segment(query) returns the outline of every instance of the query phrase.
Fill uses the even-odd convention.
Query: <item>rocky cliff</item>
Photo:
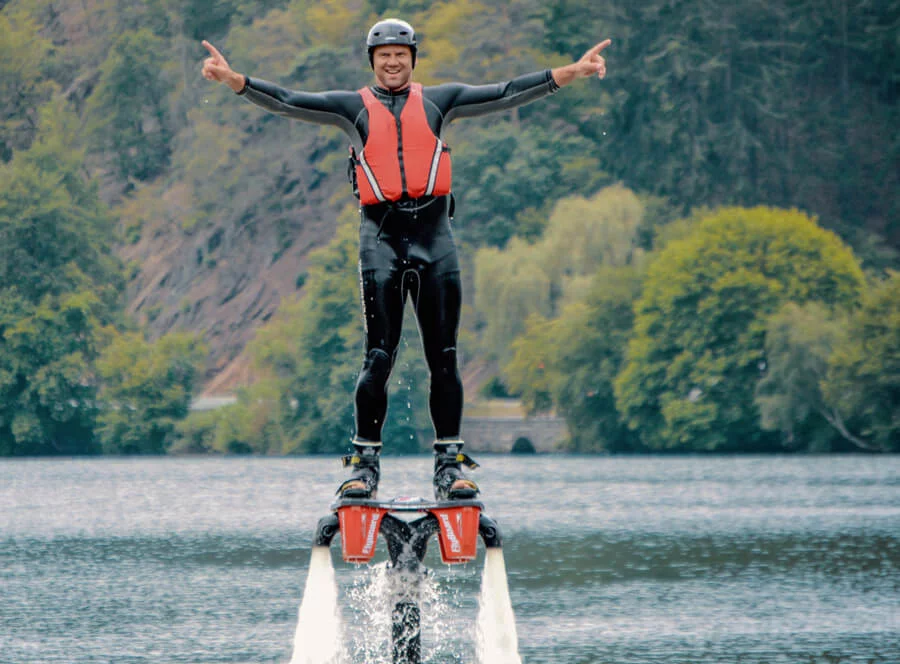
[[[338,172],[318,178],[302,156],[293,160],[275,165],[274,172],[249,174],[238,186],[240,195],[227,197],[238,206],[219,207],[209,204],[197,223],[189,226],[184,220],[198,217],[197,186],[179,181],[138,193],[124,204],[127,219],[142,218],[140,228],[122,233],[131,240],[120,246],[120,256],[129,265],[131,277],[127,291],[128,309],[157,336],[173,330],[199,332],[210,348],[205,394],[225,393],[253,381],[252,366],[243,349],[261,325],[268,321],[284,298],[301,294],[309,252],[327,243],[333,237],[337,212],[352,200],[346,180]],[[315,132],[284,127],[263,138],[259,149],[266,150],[266,143],[297,138],[298,155],[318,140]],[[210,182],[232,178],[240,168],[235,164],[208,173]]]

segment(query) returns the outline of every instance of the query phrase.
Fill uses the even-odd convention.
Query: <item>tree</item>
[[[525,330],[526,321],[532,314],[550,318],[554,313],[551,289],[553,285],[541,261],[541,256],[535,247],[515,238],[505,251],[489,248],[480,250],[475,256],[475,308],[483,322],[482,343],[487,351],[502,362],[507,360],[511,351],[510,343]]]
[[[169,12],[180,19],[182,34],[194,41],[198,41],[202,39],[211,39],[226,32],[232,17],[237,11],[239,0],[217,0],[212,3],[202,0],[166,0]]]
[[[787,302],[821,302],[829,306],[848,306],[857,300],[863,284],[863,274],[852,253],[834,235],[817,227],[814,220],[799,212],[759,207],[720,209],[699,222],[689,237],[669,242],[650,265],[642,296],[636,304],[635,329],[629,342],[625,367],[615,382],[616,402],[630,429],[637,431],[646,446],[660,450],[725,451],[775,449],[779,442],[759,427],[759,414],[753,399],[755,388],[768,363],[765,351],[765,329],[767,318]]]
[[[827,403],[822,392],[832,352],[846,333],[846,321],[818,302],[811,302],[802,306],[789,302],[767,322],[765,343],[767,363],[763,376],[757,386],[755,400],[760,412],[761,424],[764,429],[781,432],[784,437],[784,445],[789,449],[805,448],[814,451],[829,451],[835,448],[835,432],[858,448],[867,449],[869,445],[850,432],[843,414],[835,407]]]
[[[291,410],[291,403],[286,399],[279,383],[273,380],[261,380],[248,387],[237,389],[236,402],[216,409],[191,412],[177,427],[177,440],[169,449],[169,453],[207,453],[212,452],[226,454],[283,454],[284,450],[292,449],[292,440],[286,427]]]
[[[14,288],[0,290],[0,455],[79,454],[95,452],[93,429],[96,412],[96,382],[92,366],[106,340],[107,333],[100,321],[104,307],[97,297],[88,291],[46,297],[37,305],[16,294]]]
[[[100,394],[102,408],[98,417],[98,433],[104,452],[131,454],[163,454],[176,441],[179,423],[187,417],[205,353],[204,347],[195,335],[173,333],[162,337],[154,343],[148,342],[139,331],[116,336],[96,363],[102,383]]]
[[[558,339],[558,328],[562,326],[560,319],[553,319],[536,314],[527,319],[525,331],[512,342],[511,357],[502,367],[509,389],[519,397],[528,414],[534,414],[550,410],[554,404],[554,393],[559,377],[555,360],[560,353],[556,343]],[[575,310],[576,315],[581,313],[580,308]],[[552,371],[546,370],[549,365]]]
[[[353,390],[360,353],[359,300],[358,277],[356,268],[357,238],[348,210],[333,242],[310,255],[310,266],[303,299],[283,304],[276,320],[261,331],[250,347],[256,362],[273,378],[279,381],[284,398],[294,404],[286,426],[290,432],[292,447],[282,452],[329,452],[341,449],[341,443],[352,437]]]
[[[74,118],[64,107],[42,109],[39,131],[29,150],[16,153],[10,163],[0,166],[0,321],[0,454],[84,453],[95,451],[93,431],[97,383],[93,364],[108,339],[108,328],[123,321],[121,294],[123,280],[121,264],[112,254],[109,212],[99,199],[96,186],[83,177],[80,151],[74,142],[77,132],[73,130]]]
[[[168,97],[169,87],[163,74],[166,62],[165,42],[145,28],[134,32],[126,32],[116,41],[101,68],[101,76],[96,88],[88,100],[86,112],[89,119],[86,129],[91,138],[95,151],[112,155],[116,175],[122,180],[148,180],[162,172],[168,164],[171,150],[172,130],[170,124]]]
[[[641,259],[642,252],[637,243],[645,207],[634,193],[621,186],[609,186],[589,198],[571,196],[557,201],[541,237],[532,244],[515,237],[503,251],[492,248],[481,249],[475,256],[475,307],[484,324],[483,337],[485,348],[504,363],[509,360],[512,340],[524,332],[527,318],[535,313],[548,319],[556,316],[565,298],[576,298],[576,291],[602,266],[625,266]]]
[[[580,137],[545,128],[536,123],[520,126],[498,120],[486,127],[454,128],[460,139],[454,143],[454,177],[458,200],[455,222],[463,242],[477,246],[486,245],[501,248],[514,236],[533,240],[540,235],[556,200],[568,195],[587,195],[610,181],[595,156],[592,143]]]
[[[38,35],[38,25],[22,9],[0,13],[0,163],[10,161],[13,151],[26,149],[35,135],[38,124],[38,110],[56,87],[44,74],[47,58],[53,44]]]
[[[67,109],[46,107],[42,110],[40,130],[29,150],[18,153],[10,163],[0,168],[0,287],[12,288],[29,302],[38,303],[45,297],[86,289],[95,290],[111,312],[121,307],[120,296],[123,283],[121,264],[112,253],[112,221],[108,210],[99,197],[96,184],[85,177],[83,171],[83,153],[75,142],[77,121]]]
[[[643,271],[633,266],[617,267],[603,266],[595,273],[586,296],[565,306],[558,317],[550,321],[536,317],[529,321],[525,334],[513,342],[514,357],[504,368],[510,388],[520,395],[530,412],[547,409],[552,403],[567,422],[571,450],[580,452],[633,450],[637,442],[620,418],[615,404],[614,383],[624,361],[624,353],[633,323],[633,304],[640,292]]]
[[[419,78],[427,84],[452,80],[470,80],[474,82],[485,82],[508,79],[529,70],[533,71],[544,65],[544,55],[539,49],[544,27],[541,21],[541,0],[516,0],[504,3],[483,3],[476,0],[456,0],[452,2],[431,3],[429,7],[413,18],[413,24],[424,37],[422,41],[423,56]]]
[[[854,240],[857,227],[878,233],[896,247],[899,234],[897,221],[898,147],[897,131],[900,59],[896,41],[900,20],[897,0],[842,0],[833,2],[748,0],[727,5],[709,0],[630,2],[552,0],[545,3],[544,45],[552,51],[572,56],[586,49],[599,34],[612,36],[609,74],[599,94],[588,86],[573,86],[557,96],[568,101],[557,112],[577,126],[579,133],[592,139],[604,170],[637,191],[665,196],[680,206],[682,213],[698,205],[753,205],[759,202],[814,211],[827,226]]]
[[[828,374],[823,387],[827,404],[851,417],[859,424],[860,437],[866,442],[864,446],[886,451],[900,451],[900,273],[894,272],[890,277],[869,290],[863,297],[862,306],[850,319],[848,332],[843,343],[838,345],[829,359]]]

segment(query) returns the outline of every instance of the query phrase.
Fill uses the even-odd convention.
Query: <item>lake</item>
[[[900,663],[900,456],[656,457],[484,456],[476,474],[487,513],[499,523],[522,660],[525,664]],[[0,663],[288,663],[316,524],[326,512],[344,473],[337,458],[167,458],[4,460],[0,469]],[[428,663],[473,662],[472,635],[483,556],[467,566],[443,566],[434,541],[426,558],[433,597],[423,609],[423,652]],[[372,648],[384,640],[386,607],[378,605],[377,579],[384,565],[358,566],[342,563],[337,538],[331,550],[354,664],[389,662]],[[384,457],[380,497],[430,494],[431,457]]]

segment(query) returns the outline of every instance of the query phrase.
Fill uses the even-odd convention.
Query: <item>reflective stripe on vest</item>
[[[368,87],[359,90],[368,113],[368,136],[357,166],[357,179],[361,203],[365,205],[398,200],[406,193],[411,199],[429,195],[441,196],[450,193],[452,176],[449,149],[436,137],[428,124],[423,101],[421,84],[411,83],[409,95],[398,122],[393,113],[380,102]]]

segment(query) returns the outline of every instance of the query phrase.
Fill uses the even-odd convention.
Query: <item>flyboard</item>
[[[480,536],[487,550],[500,549],[502,544],[500,531],[495,521],[485,514],[483,504],[475,500],[433,501],[422,498],[399,497],[388,501],[344,498],[333,502],[331,513],[318,521],[314,545],[328,549],[335,537],[340,534],[343,561],[361,564],[370,562],[375,554],[378,535],[385,540],[390,561],[387,572],[390,579],[392,610],[392,664],[420,664],[421,654],[419,591],[426,570],[423,563],[431,537],[437,535],[442,561],[447,564],[469,563],[476,558],[477,541]]]

